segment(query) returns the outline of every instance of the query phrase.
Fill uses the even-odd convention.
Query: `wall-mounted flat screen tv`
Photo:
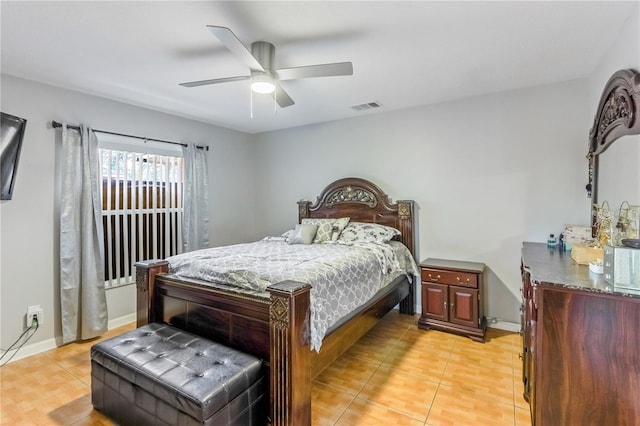
[[[11,200],[16,177],[22,142],[26,125],[26,119],[21,118],[8,114],[0,112],[0,200]]]

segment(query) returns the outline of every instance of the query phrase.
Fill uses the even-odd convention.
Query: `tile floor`
[[[486,344],[476,343],[465,337],[433,331],[418,330],[415,325],[416,317],[406,317],[393,311],[345,354],[316,377],[312,389],[313,425],[430,425],[517,426],[530,425],[528,405],[522,398],[520,349],[521,341],[517,334],[488,329]],[[11,363],[0,369],[0,425],[113,425],[108,419],[92,408],[90,401],[90,371],[89,348],[99,340],[72,344]],[[107,332],[106,339],[134,328],[133,324]]]

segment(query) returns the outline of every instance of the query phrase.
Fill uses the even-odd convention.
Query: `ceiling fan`
[[[250,76],[238,76],[181,83],[180,86],[191,87],[245,80],[251,80],[251,87],[254,92],[261,93],[274,93],[275,99],[279,106],[283,108],[294,104],[294,102],[281,86],[278,81],[306,78],[351,75],[353,75],[353,67],[351,62],[344,62],[313,65],[278,69],[274,69],[275,63],[275,46],[265,41],[257,41],[251,44],[250,52],[229,28],[209,25],[207,29],[214,35],[250,69]]]

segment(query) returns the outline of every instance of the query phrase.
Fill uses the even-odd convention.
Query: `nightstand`
[[[427,330],[433,329],[466,335],[475,341],[484,342],[486,327],[486,318],[484,317],[483,296],[484,275],[485,265],[480,263],[428,258],[419,264],[421,271],[421,296],[422,312],[418,324],[418,328]]]

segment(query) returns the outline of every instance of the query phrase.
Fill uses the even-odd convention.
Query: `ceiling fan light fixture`
[[[274,92],[276,87],[275,86],[274,81],[272,77],[266,74],[260,74],[252,76],[251,90],[254,92],[264,94],[269,94]]]

